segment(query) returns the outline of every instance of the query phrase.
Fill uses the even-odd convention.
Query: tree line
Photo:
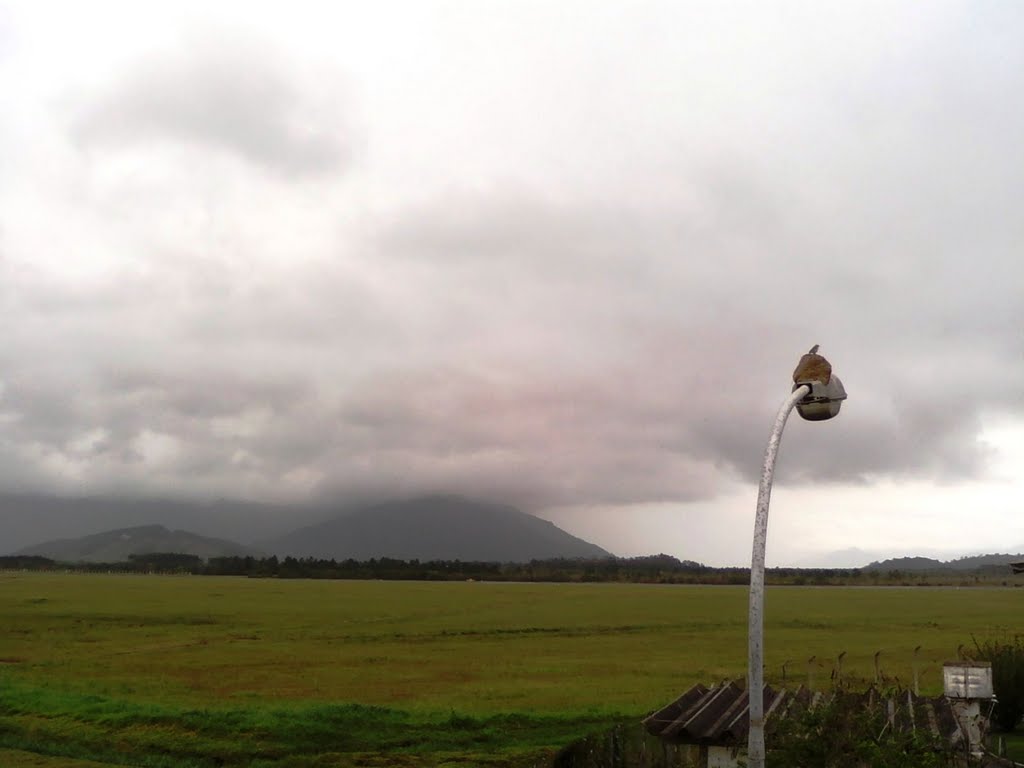
[[[124,562],[63,562],[39,556],[0,556],[0,570],[30,570],[39,571],[153,573],[270,578],[409,580],[442,581],[573,582],[609,582],[667,584],[749,585],[749,568],[713,567],[663,554],[642,557],[583,559],[559,558],[516,563],[502,563],[478,561],[406,560],[382,557],[366,560],[281,557],[225,556],[204,559],[197,555],[159,552],[132,555]],[[983,568],[968,572],[926,572],[866,569],[790,568],[767,568],[766,577],[769,584],[802,586],[877,585],[925,586],[1022,585],[1021,578],[1014,579],[1007,569]]]
[[[0,570],[15,570],[92,572],[165,573],[266,578],[417,580],[440,581],[597,582],[740,585],[749,583],[749,568],[711,567],[698,562],[662,555],[628,558],[577,559],[564,558],[535,560],[524,563],[507,563],[433,560],[429,561],[376,558],[367,560],[279,557],[226,556],[203,559],[196,555],[173,553],[149,553],[129,556],[128,560],[116,562],[62,562],[39,556],[0,556]],[[769,582],[779,584],[833,585],[855,583],[877,583],[879,578],[856,569],[813,569],[775,568],[768,570]],[[898,574],[883,575],[889,580]]]

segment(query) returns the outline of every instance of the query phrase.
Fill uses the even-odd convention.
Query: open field
[[[0,589],[0,747],[114,764],[178,767],[217,765],[535,765],[552,749],[615,720],[637,717],[669,701],[688,685],[745,675],[747,590],[733,587],[250,580],[237,578],[27,574],[1,573]],[[767,600],[767,679],[778,685],[786,661],[790,683],[806,682],[809,657],[816,686],[827,687],[834,657],[843,650],[846,678],[872,680],[874,655],[879,649],[883,675],[910,684],[914,647],[921,645],[921,687],[934,693],[941,689],[941,661],[955,657],[958,644],[1022,629],[1024,589],[808,588],[769,588]],[[3,764],[32,765],[22,753],[0,754]]]

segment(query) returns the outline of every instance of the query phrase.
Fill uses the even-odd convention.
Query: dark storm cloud
[[[75,126],[75,135],[84,146],[112,148],[142,146],[155,140],[190,143],[233,152],[250,162],[287,176],[319,175],[343,169],[349,159],[350,139],[335,92],[318,99],[301,89],[294,75],[270,47],[211,40],[194,43],[176,52],[148,60],[85,107]]]
[[[572,446],[573,461],[589,476],[577,492],[589,501],[666,499],[713,493],[714,482],[694,488],[693,478],[666,470],[677,459],[714,473],[715,466],[756,481],[770,417],[785,394],[792,365],[810,343],[823,342],[852,396],[842,419],[827,425],[806,425],[787,448],[793,476],[802,481],[864,481],[883,476],[959,479],[982,475],[989,452],[979,441],[982,413],[1021,412],[1018,390],[1024,379],[1020,348],[1020,269],[1006,243],[985,258],[984,278],[961,259],[937,263],[928,249],[932,233],[896,266],[865,256],[861,266],[848,268],[861,281],[848,286],[844,268],[817,256],[828,240],[802,206],[789,211],[755,199],[748,184],[741,197],[764,212],[760,217],[739,216],[735,227],[705,227],[681,209],[666,222],[618,213],[612,226],[605,210],[530,209],[517,199],[507,206],[461,202],[450,217],[441,209],[406,219],[393,245],[397,257],[421,262],[426,278],[439,261],[459,273],[462,292],[451,303],[493,308],[492,315],[537,335],[525,356],[548,375],[515,368],[522,358],[493,362],[503,381],[546,381],[527,404],[511,399],[478,418],[497,418],[514,426],[511,435],[490,435],[481,442],[499,445],[505,440],[544,452],[559,441]],[[764,230],[791,233],[752,252],[748,244]],[[563,421],[544,407],[561,402],[571,405],[572,419]],[[476,417],[471,410],[450,406],[462,426]],[[488,312],[474,312],[488,335]],[[983,386],[995,374],[1000,387]],[[884,231],[884,217],[871,223]]]
[[[344,493],[363,486],[386,493],[386,484],[395,483],[409,491],[439,490],[450,486],[466,492],[485,493],[499,491],[525,504],[571,503],[581,499],[615,501],[645,499],[671,492],[675,498],[694,498],[710,491],[711,478],[702,478],[691,463],[670,455],[653,464],[648,460],[660,431],[648,423],[626,424],[615,394],[601,382],[564,371],[538,371],[512,365],[472,376],[460,370],[408,372],[399,377],[384,376],[349,391],[340,414],[341,448],[370,459],[360,467],[337,467],[340,474],[323,492]],[[677,469],[675,477],[665,477],[668,465]]]
[[[682,206],[651,213],[560,203],[522,194],[458,200],[403,212],[357,246],[389,280],[372,280],[349,267],[315,265],[253,278],[229,270],[221,290],[172,291],[193,270],[187,263],[139,278],[134,300],[106,301],[110,286],[79,287],[73,301],[58,298],[59,288],[24,278],[18,296],[7,295],[8,310],[34,319],[17,323],[24,340],[61,356],[60,366],[30,365],[11,356],[0,406],[11,442],[35,446],[72,488],[178,491],[185,493],[293,497],[306,493],[351,499],[443,491],[504,498],[534,508],[558,504],[597,504],[712,499],[735,476],[755,483],[768,430],[796,360],[812,343],[821,343],[852,396],[839,420],[824,425],[795,422],[781,455],[788,482],[870,482],[881,477],[972,478],[983,476],[989,454],[979,440],[982,414],[1000,410],[1020,415],[1021,365],[1015,263],[988,258],[985,280],[910,252],[898,266],[874,259],[854,268],[817,259],[828,235],[805,223],[806,206],[786,212],[756,178],[744,184],[734,179],[707,192],[707,200],[739,198],[762,210],[758,225],[714,226]],[[87,330],[120,323],[163,294],[188,298],[159,300],[160,324],[94,338]],[[85,345],[77,349],[45,334],[62,329]],[[776,241],[753,247],[762,228]],[[999,388],[978,383],[997,371]]]
[[[50,378],[9,376],[5,379],[2,404],[12,418],[10,427],[24,439],[44,442],[56,447],[93,428],[103,428],[115,437],[132,438],[146,428],[183,436],[208,433],[215,419],[237,416],[255,408],[278,414],[300,406],[309,391],[303,382],[280,377],[276,380],[266,374],[255,379],[211,368],[184,372],[171,370],[123,371],[101,372],[67,381],[55,381]],[[93,451],[107,440],[92,444]]]

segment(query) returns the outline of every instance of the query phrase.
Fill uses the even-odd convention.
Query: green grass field
[[[521,584],[254,580],[233,578],[30,574],[2,573],[0,577],[0,744],[2,765],[73,765],[71,758],[109,764],[160,766],[312,766],[543,765],[545,755],[579,735],[656,709],[693,684],[745,676],[747,594],[745,588],[600,584]],[[874,677],[873,656],[879,649],[883,676],[910,684],[914,647],[921,646],[921,685],[927,692],[941,690],[941,663],[975,637],[1000,636],[1021,628],[1024,589],[807,588],[770,588],[767,597],[766,652],[768,682],[780,685],[783,663],[788,662],[788,686],[807,681],[809,657],[816,687],[827,688],[835,656],[843,650],[845,678],[867,682]],[[45,755],[62,757],[63,762],[44,762]]]
[[[998,741],[1001,739],[1004,743],[1005,756],[1017,762],[1024,761],[1024,732],[1018,727],[1017,731],[1011,734],[994,734],[990,737],[991,747],[995,751],[998,747]]]

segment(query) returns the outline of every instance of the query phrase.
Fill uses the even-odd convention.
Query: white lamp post
[[[748,768],[765,768],[763,679],[763,619],[766,543],[769,505],[775,462],[785,424],[794,406],[803,418],[814,421],[829,419],[838,414],[842,402],[847,396],[840,380],[831,373],[831,366],[825,358],[817,354],[818,345],[814,345],[810,352],[802,357],[793,375],[794,385],[792,393],[780,407],[767,445],[759,488],[755,520],[750,578],[748,646],[749,732],[748,741]]]

